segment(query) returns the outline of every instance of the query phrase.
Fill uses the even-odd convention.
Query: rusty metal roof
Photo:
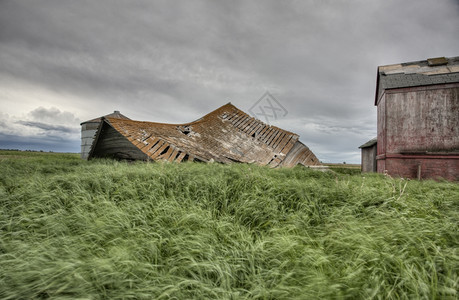
[[[88,158],[111,156],[117,158],[152,160],[163,160],[179,162],[186,160],[196,161],[230,163],[234,162],[249,163],[255,163],[261,165],[269,165],[273,167],[282,166],[292,167],[298,164],[309,165],[321,165],[316,157],[305,145],[298,141],[299,135],[267,124],[250,116],[229,103],[193,122],[182,124],[170,124],[136,121],[111,117],[103,117]]]
[[[438,58],[430,58],[426,60],[420,61],[397,64],[382,66],[378,66],[375,100],[375,106],[385,89],[389,89],[442,84],[459,82],[459,57],[452,57],[450,58],[440,57]]]

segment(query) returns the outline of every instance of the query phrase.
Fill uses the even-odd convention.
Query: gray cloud
[[[41,121],[49,123],[58,124],[71,124],[75,125],[81,121],[72,113],[65,111],[61,111],[55,107],[47,108],[43,107],[39,107],[28,113],[32,120],[37,121]],[[39,124],[39,122],[28,122],[31,123],[35,123]],[[56,128],[62,127],[64,126],[56,126]],[[35,124],[30,126],[36,126]],[[54,124],[49,126],[55,126]]]
[[[38,122],[26,121],[19,121],[16,123],[23,125],[40,129],[50,132],[72,133],[74,134],[79,132],[78,128],[73,127],[68,127],[59,125],[55,125]]]
[[[118,110],[134,119],[177,123],[191,121],[230,101],[246,112],[268,89],[290,113],[281,122],[283,128],[297,132],[322,160],[356,160],[359,145],[376,134],[376,110],[373,105],[376,69],[378,65],[418,60],[438,56],[456,56],[459,48],[459,5],[454,0],[316,1],[129,1],[49,0],[35,1],[0,1],[0,85],[3,78],[24,85],[38,86],[58,95],[74,95],[73,99],[47,100],[36,98],[27,111],[39,107],[55,107],[56,111],[36,111],[22,121],[40,123],[43,131],[45,125],[71,127],[81,121]],[[62,112],[72,110],[67,116]]]

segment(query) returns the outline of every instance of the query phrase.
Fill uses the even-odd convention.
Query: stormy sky
[[[288,113],[269,120],[270,124],[298,133],[301,140],[324,162],[360,163],[359,146],[376,135],[376,110],[374,100],[377,66],[443,56],[459,56],[459,0],[334,0],[232,1],[78,0],[0,0],[0,148],[9,148],[72,152],[80,152],[80,122],[118,110],[132,119],[158,122],[179,123],[192,121],[228,102],[247,112],[268,91]]]

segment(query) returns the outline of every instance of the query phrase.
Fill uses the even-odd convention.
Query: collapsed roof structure
[[[266,124],[261,121],[250,116],[229,103],[193,122],[184,124],[169,124],[137,121],[109,116],[102,117],[87,158],[110,157],[120,159],[152,161],[163,160],[171,162],[193,161],[229,163],[235,162],[252,163],[274,167],[292,167],[298,164],[309,166],[322,165],[310,149],[300,142],[297,134]]]

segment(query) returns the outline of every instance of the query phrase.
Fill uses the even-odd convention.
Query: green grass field
[[[13,151],[0,151],[0,299],[378,299],[457,299],[459,264],[458,253],[459,183],[403,180],[372,174],[348,174],[313,171],[306,168],[276,169],[240,164],[228,165],[191,163],[177,164],[155,163],[129,163],[106,160],[83,161],[75,154],[32,153]]]

